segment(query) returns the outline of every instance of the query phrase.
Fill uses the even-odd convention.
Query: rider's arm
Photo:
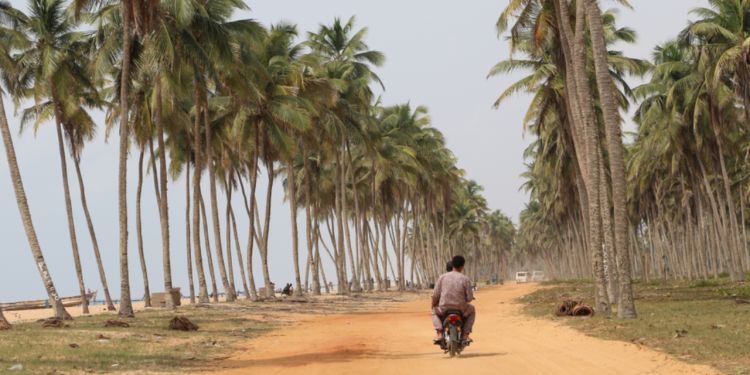
[[[465,282],[466,298],[466,302],[469,303],[473,301],[474,299],[473,292],[473,288],[470,279],[467,278]]]
[[[441,292],[442,281],[442,277],[440,277],[436,283],[434,289],[432,296],[431,303],[431,307],[433,308],[439,305]]]

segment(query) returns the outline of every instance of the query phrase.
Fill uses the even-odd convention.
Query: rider
[[[435,286],[432,298],[432,317],[433,325],[437,333],[434,343],[440,343],[443,339],[443,327],[442,320],[446,311],[453,309],[462,311],[464,317],[463,336],[463,340],[467,342],[471,342],[470,335],[475,320],[476,314],[474,306],[470,303],[474,298],[470,279],[462,273],[465,265],[465,258],[459,255],[453,257],[452,262],[452,271],[448,273],[441,275]]]

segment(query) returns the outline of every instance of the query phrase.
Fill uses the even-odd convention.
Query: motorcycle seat
[[[463,313],[461,310],[455,309],[448,309],[450,310],[446,310],[446,311],[444,314],[446,317],[452,315],[457,315],[463,317]]]

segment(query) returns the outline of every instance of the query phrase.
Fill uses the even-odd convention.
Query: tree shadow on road
[[[509,354],[505,352],[500,352],[502,353],[474,353],[462,354],[458,357],[466,359],[470,358],[480,358],[487,357],[504,356]]]
[[[450,359],[450,357],[438,352],[406,353],[386,353],[369,351],[365,348],[335,348],[337,349],[320,352],[299,354],[265,359],[243,360],[228,360],[223,363],[229,368],[247,368],[271,366],[298,367],[313,363],[339,363],[350,362],[358,360],[370,359],[406,360],[424,357],[430,357]],[[509,354],[504,352],[501,353],[494,352],[490,353],[472,353],[462,354],[459,359],[484,358],[489,357],[503,356]]]
[[[306,353],[262,359],[238,360],[229,360],[224,363],[230,368],[246,368],[272,366],[297,367],[306,365],[312,363],[335,363],[348,362],[360,359],[368,358],[372,358],[374,353],[369,352],[361,348],[338,348],[333,350],[329,350],[322,352]]]

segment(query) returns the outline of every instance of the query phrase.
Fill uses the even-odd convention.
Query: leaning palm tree
[[[31,251],[47,291],[50,302],[54,309],[56,318],[69,319],[71,318],[65,309],[54,285],[53,281],[46,264],[41,248],[39,244],[33,224],[31,214],[23,185],[12,139],[5,112],[4,105],[0,99],[0,133],[2,133],[10,173],[18,206]]]
[[[0,93],[0,133],[2,137],[9,169],[18,208],[31,251],[49,298],[50,304],[54,307],[55,316],[62,319],[71,319],[58,294],[47,266],[37,237],[19,169],[14,146],[4,107],[4,101]],[[6,87],[11,87],[15,84],[14,79],[7,79],[17,74],[17,68],[15,63],[8,53],[14,49],[27,47],[29,42],[25,35],[17,31],[18,18],[21,14],[6,3],[0,3],[0,48],[0,67]]]
[[[55,121],[62,175],[63,189],[71,246],[81,299],[83,313],[88,314],[88,303],[81,264],[69,185],[64,135],[86,134],[75,127],[92,128],[93,121],[79,103],[85,103],[83,99],[93,91],[92,86],[86,77],[85,57],[82,53],[86,35],[75,31],[76,24],[65,14],[64,3],[60,0],[32,0],[30,4],[30,15],[19,17],[22,30],[27,33],[31,43],[15,57],[19,62],[19,93],[33,97],[35,106],[25,111],[23,124],[34,117],[38,123],[52,117]],[[80,144],[76,139],[70,139],[71,145]]]
[[[617,100],[617,91],[609,70],[607,43],[600,9],[596,0],[587,0],[586,11],[594,59],[594,63],[600,106],[604,123],[610,167],[614,212],[614,219],[615,244],[617,251],[616,263],[618,272],[620,299],[618,305],[618,317],[631,319],[637,317],[633,297],[630,265],[631,263],[630,251],[628,243],[629,227],[626,203],[626,177],[621,122]]]

